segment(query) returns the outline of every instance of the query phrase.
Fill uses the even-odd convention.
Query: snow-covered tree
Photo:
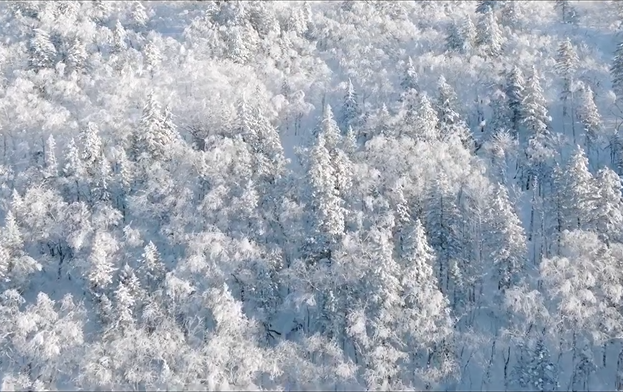
[[[565,174],[565,182],[563,186],[565,198],[563,201],[563,210],[566,228],[570,230],[591,228],[594,222],[595,216],[596,201],[598,193],[594,179],[588,168],[588,159],[583,149],[578,145],[576,150],[570,159],[566,167]]]
[[[401,81],[400,85],[404,93],[410,90],[419,90],[418,81],[418,74],[416,70],[415,65],[412,58],[409,56],[405,69],[404,74]]]
[[[526,84],[521,69],[514,65],[506,74],[506,83],[504,91],[508,101],[508,107],[510,111],[510,120],[513,127],[513,134],[517,137],[518,130],[523,118],[523,111],[522,109],[524,100]]]
[[[577,110],[577,115],[580,122],[582,124],[585,136],[585,142],[588,150],[591,151],[595,145],[596,147],[601,135],[602,121],[596,104],[595,103],[593,91],[589,86],[584,86],[583,90],[579,98],[579,102]]]
[[[341,124],[344,129],[348,129],[349,126],[357,126],[358,124],[361,113],[359,106],[357,94],[356,93],[351,80],[349,79],[347,86],[346,92],[344,98],[344,102],[342,107],[341,118]]]
[[[116,250],[116,246],[110,237],[103,233],[100,232],[96,233],[93,241],[92,248],[88,261],[90,265],[89,267],[88,278],[94,290],[99,290],[104,289],[113,282],[113,274],[115,271],[113,253]]]
[[[521,222],[510,201],[506,188],[499,183],[495,188],[491,205],[490,215],[491,223],[491,240],[494,248],[492,254],[493,260],[495,264],[495,276],[500,290],[505,290],[514,285],[518,284],[524,270],[526,261],[526,237]]]
[[[42,29],[34,29],[34,35],[30,42],[29,47],[30,56],[29,61],[30,66],[34,69],[37,70],[54,67],[57,55],[57,50],[51,40],[49,33]]]
[[[330,153],[325,141],[325,132],[318,135],[316,144],[310,152],[310,164],[308,176],[310,186],[311,212],[313,216],[312,247],[318,249],[320,254],[330,256],[330,249],[344,232],[345,227],[343,201],[340,197],[337,188],[336,173],[332,163]]]
[[[522,122],[526,128],[529,137],[546,134],[548,131],[548,125],[551,120],[548,114],[546,101],[543,94],[543,90],[540,83],[540,76],[535,66],[526,83],[526,86],[523,92],[523,98],[521,104],[521,114]]]
[[[50,135],[46,141],[45,148],[45,161],[44,176],[48,178],[55,178],[58,174],[58,165],[56,157],[56,142],[53,136],[54,135]]]
[[[621,228],[623,224],[623,212],[622,185],[620,177],[610,168],[604,167],[597,173],[596,180],[597,196],[595,216],[595,227],[602,238],[608,243],[612,241],[621,241]]]
[[[560,13],[562,23],[575,24],[579,23],[579,16],[575,7],[570,4],[569,0],[556,0],[554,6],[556,10]]]
[[[501,54],[502,48],[502,34],[495,15],[493,11],[489,8],[480,18],[476,27],[476,37],[475,42],[486,58],[496,58]]]
[[[569,38],[561,42],[558,48],[556,60],[556,69],[563,82],[563,88],[561,94],[561,98],[564,104],[563,109],[566,115],[566,103],[570,96],[573,83],[575,78],[575,74],[578,66],[579,60],[577,53]]]

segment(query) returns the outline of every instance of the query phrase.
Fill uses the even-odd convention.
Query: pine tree
[[[361,113],[359,106],[356,92],[350,79],[349,78],[342,108],[341,119],[341,124],[344,129],[348,129],[349,126],[357,126],[358,124]]]
[[[491,225],[491,235],[490,239],[494,249],[492,253],[493,260],[496,266],[495,276],[498,283],[498,289],[504,291],[517,284],[524,268],[524,264],[526,255],[526,237],[520,220],[512,206],[506,189],[503,185],[499,184],[495,187],[490,213]]]
[[[431,142],[435,140],[439,137],[438,131],[439,127],[439,122],[438,115],[427,96],[425,95],[421,95],[418,100],[418,106],[415,111],[413,118],[406,118],[407,135],[418,141]]]
[[[341,148],[348,156],[352,157],[358,149],[358,143],[357,136],[355,132],[352,127],[349,127],[343,139]]]
[[[29,49],[30,54],[29,63],[31,68],[37,70],[48,68],[53,68],[55,65],[57,55],[57,51],[51,40],[48,32],[41,29],[35,29],[33,38],[31,39]]]
[[[58,164],[56,158],[56,143],[53,135],[50,135],[46,141],[45,150],[45,161],[44,176],[47,178],[52,178],[57,177],[58,173]]]
[[[165,119],[160,105],[153,94],[149,93],[146,104],[145,104],[138,133],[134,137],[134,145],[133,152],[136,159],[145,159],[150,158],[156,160],[160,160],[166,158],[170,153],[170,146],[173,142],[175,137],[170,129],[165,128]]]
[[[90,266],[88,277],[93,289],[100,290],[105,288],[113,282],[113,274],[115,270],[111,255],[107,247],[107,241],[103,233],[98,232],[95,235],[92,246],[91,253],[88,259]]]
[[[491,97],[490,102],[492,117],[488,123],[487,127],[489,135],[487,136],[492,136],[499,132],[507,131],[508,132],[514,128],[511,119],[511,112],[508,106],[508,100],[506,95],[503,91],[499,90],[494,91]]]
[[[23,248],[24,244],[19,226],[18,225],[15,217],[12,211],[10,209],[6,215],[5,219],[5,223],[4,227],[2,231],[2,243],[5,249],[13,256],[17,255]]]
[[[578,145],[576,150],[568,162],[564,176],[563,193],[565,197],[562,205],[565,227],[570,230],[579,229],[589,229],[593,227],[595,217],[596,199],[598,193],[594,179],[588,168],[588,160],[583,149]]]
[[[526,87],[523,93],[524,95],[521,104],[521,120],[528,132],[529,137],[540,135],[548,134],[548,124],[551,119],[548,115],[547,108],[547,103],[543,95],[543,91],[540,84],[540,77],[535,67],[533,66],[532,72],[527,81]]]
[[[153,78],[155,72],[159,66],[162,60],[162,57],[159,48],[151,40],[143,47],[143,55],[145,60],[146,68],[150,73],[151,77]]]
[[[425,222],[430,238],[430,244],[436,251],[438,256],[435,268],[435,274],[437,278],[439,288],[444,294],[448,294],[449,286],[451,282],[451,260],[459,254],[459,244],[456,226],[459,218],[459,212],[455,195],[451,192],[449,182],[446,173],[440,172],[434,183],[429,188],[426,195],[425,214]]]
[[[591,151],[593,146],[596,146],[601,134],[602,121],[594,100],[594,95],[590,86],[584,86],[582,93],[580,96],[580,100],[577,111],[578,118],[583,127],[585,135],[587,150]]]
[[[470,53],[476,44],[477,30],[470,16],[466,16],[462,24],[460,29],[463,45],[462,53]]]
[[[579,16],[578,16],[577,11],[569,2],[569,0],[555,0],[555,7],[561,15],[561,19],[562,23],[571,24],[578,24],[579,20]]]
[[[504,92],[508,101],[508,107],[510,111],[510,121],[512,125],[512,132],[515,137],[517,137],[519,128],[523,118],[523,110],[522,110],[524,98],[525,81],[523,77],[523,74],[517,66],[515,66],[506,74],[506,84]]]
[[[623,99],[623,42],[618,44],[610,70],[611,75],[612,79],[612,84],[613,90],[617,98],[617,102]]]
[[[494,58],[498,57],[502,51],[502,35],[497,20],[493,11],[489,10],[481,16],[478,22],[475,42],[485,57]]]
[[[114,309],[114,313],[116,317],[116,328],[120,328],[119,332],[123,334],[126,329],[130,327],[135,323],[134,312],[135,299],[133,297],[130,290],[123,281],[119,281],[117,288],[114,293],[115,304]]]
[[[476,9],[476,13],[485,14],[496,11],[495,10],[497,1],[495,0],[479,0],[477,4]]]
[[[87,61],[89,57],[86,46],[84,44],[80,39],[76,38],[69,49],[66,60],[66,62],[70,69],[79,72],[84,72],[87,68]]]
[[[135,27],[141,31],[146,25],[149,20],[149,17],[145,8],[141,1],[135,1],[133,4],[131,14],[131,19]]]
[[[543,338],[539,337],[537,340],[536,345],[528,363],[528,375],[525,386],[533,390],[542,392],[545,391],[552,391],[558,389],[558,373],[555,365],[552,360],[548,349],[545,344]]]
[[[502,25],[507,26],[512,28],[517,26],[519,20],[518,18],[516,4],[516,0],[507,0],[502,8],[500,20]]]
[[[331,107],[328,103],[325,108],[318,133],[322,133],[324,136],[324,142],[327,149],[331,152],[335,150],[341,143],[342,137],[340,129],[336,121],[335,121],[333,112]]]
[[[312,248],[315,248],[314,255],[330,258],[331,248],[344,232],[345,222],[343,202],[339,195],[336,178],[336,173],[331,160],[331,156],[325,142],[325,135],[323,131],[318,137],[316,144],[310,152],[310,164],[308,176],[310,186],[311,210],[313,217],[313,229]]]
[[[68,186],[73,189],[77,201],[80,201],[81,189],[81,184],[86,178],[87,172],[82,160],[81,155],[73,138],[68,143],[65,153],[65,164],[63,168],[63,175],[68,181]]]
[[[106,157],[102,156],[98,163],[97,167],[97,171],[93,179],[94,185],[92,190],[92,194],[95,200],[106,201],[110,200],[111,196],[110,191],[110,186],[112,183],[112,171],[110,163]]]
[[[526,161],[523,167],[523,172],[522,177],[525,181],[525,189],[530,189],[535,180],[541,178],[545,175],[546,168],[546,164],[550,159],[554,157],[555,152],[550,145],[550,138],[549,123],[551,119],[548,115],[545,99],[540,84],[540,79],[534,66],[533,71],[527,82],[521,107],[521,121],[526,130],[527,145],[525,148],[525,157]]]
[[[404,93],[410,90],[419,90],[418,81],[418,75],[413,61],[411,57],[409,56],[403,77],[400,85]]]
[[[597,196],[595,216],[595,226],[602,239],[608,244],[614,241],[621,241],[621,236],[623,224],[623,210],[622,187],[621,178],[610,168],[605,167],[598,171],[596,178],[597,188]]]
[[[454,137],[458,137],[466,148],[471,148],[473,142],[471,133],[457,111],[458,105],[458,99],[455,91],[446,81],[443,76],[439,78],[438,87],[438,96],[436,104],[436,109],[438,116],[438,121],[439,134],[441,138],[447,140]]]
[[[100,162],[103,156],[102,141],[99,135],[99,131],[97,127],[94,123],[89,123],[81,134],[83,146],[81,157],[84,167],[91,177],[95,177],[98,170]]]
[[[159,253],[155,245],[150,241],[145,247],[142,256],[140,264],[141,265],[140,270],[142,271],[142,275],[147,278],[147,285],[146,287],[154,289],[164,280],[164,276],[166,272],[166,268],[164,264],[160,259]]]
[[[456,20],[452,20],[448,26],[446,37],[446,47],[448,51],[462,53],[465,47],[465,42],[463,37],[461,33],[461,29],[457,23]]]
[[[115,53],[122,53],[125,51],[127,46],[125,41],[127,34],[125,29],[119,20],[117,20],[115,26],[113,30],[113,48]]]
[[[559,75],[563,80],[563,90],[561,94],[561,98],[564,104],[563,110],[566,115],[566,102],[571,94],[571,89],[575,76],[579,61],[577,53],[569,38],[561,42],[558,49],[556,60],[556,69]]]
[[[572,379],[572,390],[588,390],[590,376],[598,369],[593,360],[592,348],[586,345],[583,349],[579,350],[577,362],[574,369]]]

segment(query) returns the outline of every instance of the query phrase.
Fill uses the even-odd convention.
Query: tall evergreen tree
[[[522,111],[521,115],[523,124],[528,132],[528,137],[545,134],[548,133],[548,125],[551,120],[547,111],[547,103],[543,95],[543,90],[540,83],[540,77],[535,67],[533,67],[532,72],[527,80],[526,87],[522,94],[524,94],[521,105]]]
[[[476,30],[477,31],[475,43],[480,49],[483,55],[488,58],[496,58],[502,53],[502,34],[495,15],[492,10],[488,10],[479,19]]]
[[[596,199],[598,194],[594,179],[588,168],[588,159],[583,149],[578,145],[576,150],[570,159],[566,167],[564,182],[563,186],[565,198],[562,206],[565,225],[565,228],[570,230],[579,229],[591,229],[594,224],[596,203]]]
[[[584,87],[580,96],[577,112],[577,116],[583,127],[585,138],[586,147],[588,151],[592,151],[593,147],[596,146],[601,135],[602,121],[594,100],[594,95],[590,86],[584,86]]]
[[[446,34],[446,47],[448,51],[462,53],[464,49],[465,42],[459,25],[458,25],[457,21],[453,19],[448,26]]]
[[[412,58],[409,56],[405,69],[403,77],[400,85],[403,91],[403,92],[407,92],[411,90],[419,90],[418,80],[419,78]]]
[[[621,237],[623,224],[623,202],[621,178],[610,168],[605,167],[598,171],[596,178],[597,188],[597,196],[595,216],[595,226],[602,239],[608,244],[614,241],[621,241]]]
[[[29,63],[32,69],[38,70],[46,68],[54,68],[57,55],[57,50],[50,37],[49,33],[42,29],[35,29],[33,37],[30,42],[29,49],[30,54]]]
[[[571,24],[577,24],[579,21],[579,16],[576,9],[570,4],[569,0],[556,0],[554,6],[556,10],[560,13],[562,23]]]
[[[556,60],[556,69],[563,82],[563,90],[561,94],[561,98],[563,101],[563,115],[566,114],[567,107],[566,106],[567,101],[571,94],[571,91],[579,61],[577,53],[569,38],[561,42],[558,48]]]
[[[330,153],[325,141],[325,133],[318,134],[317,143],[310,152],[310,164],[308,176],[310,186],[311,210],[313,226],[312,231],[311,244],[313,255],[331,259],[331,249],[344,232],[345,222],[343,202],[338,193],[335,169],[332,164]]]
[[[522,71],[517,66],[513,66],[511,70],[506,73],[506,84],[504,92],[508,100],[508,106],[510,110],[510,119],[512,126],[512,133],[517,139],[519,130],[523,117],[523,110],[522,110],[524,98],[525,82]]]
[[[504,291],[519,283],[520,278],[525,268],[526,252],[526,239],[523,227],[510,201],[506,188],[503,185],[499,184],[495,187],[491,208],[489,212],[491,221],[491,240],[494,248],[492,254],[493,260],[496,266],[495,273],[496,279],[498,283],[498,289]]]
[[[341,124],[344,129],[348,129],[349,126],[357,127],[361,113],[359,106],[357,94],[356,93],[351,80],[349,78],[342,108],[341,119]]]
[[[613,90],[617,98],[617,102],[623,99],[623,42],[618,44],[618,45],[614,55],[613,61],[611,65],[610,70],[612,80],[612,84]]]

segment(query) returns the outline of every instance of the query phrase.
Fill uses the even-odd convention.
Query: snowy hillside
[[[0,390],[309,390],[570,391],[623,389],[623,39],[623,3],[616,1],[268,1],[93,1],[0,2],[0,279]]]

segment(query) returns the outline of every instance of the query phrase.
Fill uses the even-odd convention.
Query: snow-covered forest
[[[0,2],[0,390],[327,390],[552,391],[623,390],[623,2],[617,1],[240,1],[138,2],[91,1]]]

